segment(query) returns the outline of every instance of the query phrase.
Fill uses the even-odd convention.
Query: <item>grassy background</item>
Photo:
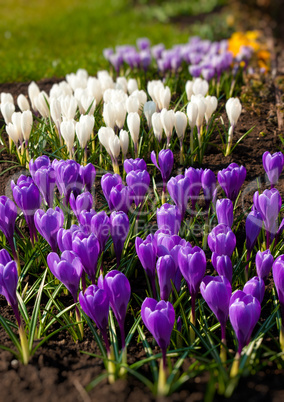
[[[169,22],[170,18],[165,18],[165,5],[157,4],[164,16],[160,19],[152,17],[151,7],[139,4],[135,6],[130,0],[52,0],[0,0],[1,17],[0,30],[1,43],[0,50],[1,65],[0,72],[0,82],[36,80],[46,77],[61,76],[75,71],[79,68],[86,68],[90,74],[107,65],[102,55],[103,48],[127,43],[135,44],[137,37],[148,36],[154,45],[162,41],[168,46],[178,43],[187,42],[190,31],[190,27],[183,25],[182,29],[179,25]],[[206,7],[206,12],[215,7],[220,0],[210,0],[211,7]],[[198,23],[190,32],[196,33],[201,29]],[[202,36],[210,34],[206,28],[200,31]],[[198,3],[199,0],[191,0],[191,3]],[[172,5],[171,14],[175,11]]]

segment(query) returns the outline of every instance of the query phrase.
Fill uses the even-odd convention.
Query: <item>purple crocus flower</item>
[[[74,232],[79,230],[79,227],[76,225],[72,225],[70,229],[66,229],[60,228],[57,233],[57,243],[59,248],[62,253],[66,250],[72,251],[72,242],[73,234]]]
[[[56,174],[54,168],[51,166],[42,166],[34,172],[33,177],[33,179],[39,190],[44,200],[50,209],[53,207],[54,191],[56,179]]]
[[[230,320],[238,341],[238,355],[240,356],[241,352],[243,348],[249,341],[253,330],[255,326],[259,319],[261,311],[261,306],[258,299],[239,290],[232,295],[230,300],[229,315]]]
[[[263,279],[257,276],[255,276],[247,282],[246,283],[243,288],[243,292],[257,298],[261,305],[261,303],[262,303],[265,291],[265,285]]]
[[[255,260],[256,268],[257,275],[265,281],[269,274],[273,265],[274,261],[274,259],[269,249],[262,252],[260,251],[257,252]]]
[[[108,57],[109,62],[111,63],[118,75],[121,65],[122,67],[123,62],[123,58],[119,54],[115,53],[114,54],[110,54]]]
[[[91,193],[87,191],[85,191],[77,196],[76,199],[73,191],[70,195],[69,202],[72,209],[77,219],[79,220],[79,215],[80,217],[81,212],[85,210],[89,212],[91,210],[93,203],[93,198]]]
[[[8,303],[12,308],[16,318],[19,328],[21,325],[21,321],[18,308],[18,302],[16,292],[18,281],[18,277],[17,266],[15,261],[10,261],[5,264],[2,264],[7,257],[6,255],[2,260],[0,264],[0,292],[6,299]]]
[[[123,212],[122,211],[118,212],[115,211],[111,213],[110,218],[110,231],[113,242],[117,263],[117,267],[119,267],[121,256],[124,246],[125,241],[127,237],[129,230],[129,220],[127,215]]]
[[[181,219],[183,219],[186,211],[189,198],[189,194],[190,182],[189,178],[182,175],[177,175],[179,176],[173,177],[168,181],[167,186],[168,191],[170,195],[177,207],[178,207],[181,214]]]
[[[220,224],[224,224],[230,227],[231,229],[233,222],[234,217],[233,214],[233,204],[231,200],[226,198],[226,199],[217,200],[216,205],[216,212],[219,225]]]
[[[200,291],[204,299],[217,318],[220,323],[221,327],[221,339],[224,344],[226,341],[226,323],[228,318],[229,312],[229,305],[232,292],[231,284],[226,277],[222,276],[213,277],[209,276],[205,276],[202,281],[200,285]]]
[[[133,192],[134,196],[134,202],[137,208],[141,203],[142,206],[144,199],[144,198],[148,190],[150,182],[150,177],[149,173],[145,170],[141,171],[131,171],[127,174],[126,179],[127,184]]]
[[[156,264],[157,247],[156,242],[155,235],[149,234],[144,241],[140,237],[136,237],[135,244],[136,252],[141,263],[146,272],[146,273],[149,278],[152,288],[154,298],[156,298],[155,276]]]
[[[62,254],[60,258],[57,253],[53,252],[47,256],[47,260],[48,266],[53,275],[60,281],[64,284],[71,294],[73,298],[75,303],[77,302],[77,296],[81,275],[82,275],[83,267],[80,259],[74,252],[65,250]]]
[[[218,224],[217,226],[212,229],[208,236],[208,243],[210,250],[218,255],[226,255],[230,257],[232,254],[236,245],[236,239],[235,235],[230,228],[226,225],[222,224]]]
[[[196,203],[199,198],[199,195],[202,187],[201,176],[202,178],[203,169],[196,169],[192,167],[191,167],[185,170],[185,176],[189,178],[190,181],[189,194],[191,201],[193,214],[195,211],[196,207]]]
[[[85,210],[81,211],[80,215],[78,216],[78,220],[80,224],[81,227],[87,232],[91,232],[91,219],[94,218],[92,217],[98,213],[93,209],[88,210],[90,211]]]
[[[76,232],[73,237],[72,242],[72,249],[78,256],[81,260],[84,270],[93,284],[95,283],[97,268],[97,263],[100,253],[100,245],[98,240],[96,236],[92,233],[88,236],[84,236],[80,235],[80,232]]]
[[[103,287],[107,294],[110,302],[110,305],[113,311],[120,328],[122,347],[123,350],[125,347],[125,338],[124,325],[127,308],[129,300],[130,300],[131,290],[129,281],[125,275],[117,270],[113,270],[106,275],[103,282]]]
[[[14,199],[19,208],[22,210],[27,223],[29,228],[31,240],[33,244],[34,237],[37,240],[36,230],[34,222],[34,215],[36,210],[40,208],[41,201],[41,197],[39,191],[37,187],[34,183],[31,177],[27,177],[21,174],[17,181],[17,185],[11,180],[11,186],[13,194]]]
[[[161,173],[162,179],[165,184],[169,179],[173,168],[174,161],[174,157],[173,152],[169,149],[164,150],[164,149],[159,152],[158,157],[158,164],[157,161],[155,150],[151,152],[151,160],[152,162]]]
[[[135,170],[133,171],[140,170],[147,170],[147,165],[144,159],[137,158],[135,159],[129,158],[131,159],[126,159],[124,162],[124,169],[127,174],[131,172],[129,171]]]
[[[170,295],[172,288],[171,280],[173,283],[175,276],[176,269],[175,264],[175,262],[172,256],[168,255],[164,255],[166,256],[159,257],[159,258],[156,265],[159,283],[160,289],[160,298],[166,301],[167,301]]]
[[[103,175],[101,179],[101,186],[105,197],[109,205],[109,198],[110,192],[112,188],[119,184],[122,184],[122,179],[120,175],[116,174],[106,173],[108,174]]]
[[[247,217],[245,226],[246,230],[246,245],[248,252],[248,259],[250,258],[250,254],[254,247],[262,227],[262,223],[263,223],[261,214],[258,211],[254,210],[249,213]]]
[[[117,185],[111,189],[109,196],[109,205],[111,210],[122,211],[128,214],[132,204],[134,196],[133,192],[131,188],[122,184]]]
[[[30,160],[29,165],[29,170],[34,181],[34,176],[36,171],[43,167],[48,168],[51,164],[49,157],[45,155],[43,155],[39,157],[34,161],[33,159]]]
[[[83,180],[80,174],[80,165],[76,162],[72,160],[67,160],[65,161],[61,160],[59,161],[53,161],[52,165],[55,170],[56,174],[56,183],[60,194],[64,196],[64,202],[67,207],[69,201],[69,197],[73,191],[75,198],[81,193],[83,186]]]
[[[181,222],[181,215],[179,210],[177,206],[174,206],[166,203],[161,206],[161,207],[157,209],[157,224],[159,229],[168,233],[169,234],[178,234],[180,228]]]
[[[82,179],[86,191],[91,192],[92,192],[92,190],[96,175],[96,170],[94,166],[90,163],[89,163],[85,166],[80,166],[79,171],[79,173]]]
[[[148,330],[152,334],[162,351],[163,359],[163,366],[165,370],[166,364],[166,351],[170,343],[171,334],[172,332],[175,320],[175,312],[173,307],[171,303],[163,300],[159,302],[151,298],[146,298],[142,304],[141,309],[141,316],[144,323]]]
[[[219,255],[213,251],[211,259],[212,263],[212,264],[215,270],[217,271],[218,275],[226,277],[231,284],[232,282],[233,268],[231,260],[229,256],[225,255]]]
[[[1,249],[0,252],[0,264],[5,266],[6,264],[7,266],[8,262],[12,261],[11,257],[10,256],[10,255],[6,249]]]
[[[91,232],[93,232],[98,239],[100,246],[101,252],[103,252],[105,248],[105,245],[109,237],[110,231],[110,219],[107,215],[105,211],[100,211],[93,216],[91,220]]]
[[[234,203],[240,191],[240,189],[245,180],[246,176],[246,170],[244,166],[240,166],[235,163],[231,163],[228,167],[218,172],[217,178],[220,185],[224,191],[227,197]]]
[[[277,257],[273,264],[272,271],[275,285],[279,300],[281,313],[282,321],[282,328],[284,324],[284,255],[279,255],[281,256]]]
[[[92,319],[100,330],[103,337],[106,345],[107,353],[109,353],[109,343],[107,335],[107,331],[109,310],[109,299],[105,290],[101,289],[97,286],[92,284],[88,287],[84,293],[81,291],[79,295],[79,302],[82,309],[88,317]]]
[[[3,232],[7,239],[10,245],[14,259],[17,260],[17,255],[14,244],[13,239],[14,232],[15,228],[15,221],[17,217],[17,210],[16,206],[12,200],[11,200],[7,197],[3,195],[4,196],[0,196],[0,230]]]
[[[284,162],[284,156],[281,152],[277,152],[271,155],[267,150],[263,155],[262,159],[263,163],[264,169],[267,175],[272,189],[278,181],[283,168]]]
[[[213,171],[209,169],[204,169],[201,175],[201,182],[205,200],[205,207],[207,212],[209,210],[210,202],[213,201],[216,185],[216,179],[215,175]]]
[[[54,209],[49,208],[46,212],[40,209],[37,210],[34,217],[35,226],[42,237],[44,237],[49,244],[53,252],[57,252],[57,236],[58,232],[63,225],[64,221],[64,215],[62,211],[58,206]]]
[[[145,37],[146,38],[138,38],[136,42],[137,44],[137,48],[138,46],[139,50],[145,50],[150,49],[150,41],[149,39]]]

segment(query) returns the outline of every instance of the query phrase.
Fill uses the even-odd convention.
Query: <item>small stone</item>
[[[19,361],[15,359],[14,358],[11,362],[11,366],[13,369],[17,369],[19,366]]]

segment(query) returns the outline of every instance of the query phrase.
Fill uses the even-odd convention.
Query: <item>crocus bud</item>
[[[189,290],[190,294],[194,300],[199,290],[200,285],[201,281],[205,274],[206,268],[206,258],[205,254],[203,250],[196,246],[192,248],[190,247],[182,247],[179,251],[178,258],[178,262],[180,270],[187,283]]]
[[[98,132],[98,137],[101,144],[105,147],[107,152],[111,155],[112,155],[110,150],[109,143],[109,139],[115,135],[114,130],[110,127],[101,127]]]
[[[207,81],[200,78],[196,78],[193,82],[192,89],[193,94],[196,95],[200,95],[205,96],[207,93],[209,89],[209,85]]]
[[[187,97],[187,100],[190,101],[191,97],[193,94],[193,81],[190,81],[190,80],[186,82],[185,89]]]
[[[235,332],[238,342],[238,354],[240,355],[243,348],[249,341],[253,330],[255,326],[259,319],[261,311],[261,306],[258,300],[254,297],[243,292],[239,290],[234,293],[231,297],[230,301],[229,314],[230,321]]]
[[[32,129],[33,123],[33,116],[31,111],[29,110],[27,110],[23,112],[21,118],[21,127],[23,136],[25,141],[28,142],[29,140]]]
[[[282,204],[281,197],[277,189],[273,188],[272,190],[266,190],[261,194],[257,191],[254,193],[253,200],[255,207],[260,214],[263,220],[265,229],[267,233],[267,248],[269,248],[270,240],[270,234],[275,235],[277,231],[278,221],[278,215],[280,211]]]
[[[233,214],[233,204],[231,200],[226,198],[226,199],[217,200],[216,205],[216,212],[219,225],[220,224],[224,224],[230,227],[231,229],[233,222],[234,217]]]
[[[50,114],[49,109],[49,98],[46,92],[45,91],[41,91],[34,99],[34,102],[36,110],[38,110],[42,117],[44,118],[48,118]]]
[[[206,108],[206,104],[204,100],[204,97],[200,96],[196,96],[194,94],[191,98],[191,102],[195,104],[196,104],[198,112],[197,115],[196,120],[196,124],[198,131],[199,132],[202,125],[203,125],[203,121],[205,116]]]
[[[42,166],[41,168],[37,169],[33,175],[33,179],[35,183],[39,189],[44,200],[50,209],[51,208],[53,207],[54,192],[55,182],[56,182],[55,171],[52,166]]]
[[[127,174],[126,179],[127,184],[133,192],[134,196],[134,201],[137,208],[140,204],[142,205],[145,196],[148,190],[150,182],[150,177],[149,173],[145,170],[140,171],[138,170],[132,170]]]
[[[147,170],[147,165],[144,159],[137,158],[135,159],[129,158],[131,159],[126,159],[124,162],[124,169],[127,174],[131,171],[142,170]]]
[[[102,253],[105,249],[105,245],[109,237],[110,231],[110,220],[105,211],[101,211],[97,213],[91,218],[91,231],[95,234],[98,239],[100,244],[100,249]]]
[[[183,141],[184,136],[187,125],[187,117],[185,113],[178,111],[175,114],[175,127],[177,135],[181,142],[182,141]]]
[[[172,288],[171,280],[173,283],[174,281],[176,268],[175,267],[175,263],[173,257],[169,255],[164,255],[166,256],[161,256],[158,260],[156,265],[159,283],[160,291],[160,298],[163,300],[167,301],[170,295]]]
[[[78,105],[77,101],[73,95],[68,95],[66,96],[65,96],[60,99],[61,105],[61,109],[62,115],[65,119],[69,120],[73,120],[75,116]]]
[[[72,149],[74,144],[75,134],[75,122],[71,120],[67,120],[60,123],[60,132],[64,140],[68,150],[69,154],[72,155]]]
[[[213,251],[211,259],[212,263],[212,264],[215,270],[217,271],[218,275],[226,277],[231,284],[232,282],[233,268],[231,260],[229,256],[225,255],[219,255]]]
[[[219,224],[211,230],[208,236],[208,243],[210,250],[218,255],[226,255],[231,257],[232,254],[236,245],[236,236],[232,231],[229,226],[223,224]]]
[[[149,101],[144,104],[144,106],[143,111],[146,118],[147,123],[149,130],[151,129],[152,125],[152,117],[153,115],[156,111],[156,106],[155,102],[151,101]]]
[[[5,265],[0,263],[0,292],[6,299],[8,303],[12,308],[17,320],[18,325],[20,328],[21,322],[18,307],[18,302],[16,293],[18,281],[17,265],[16,265],[15,261],[8,261]]]
[[[246,219],[246,225],[245,223],[246,232],[246,246],[248,251],[250,252],[253,250],[262,227],[262,223],[263,223],[261,215],[258,211],[254,210],[249,213]]]
[[[180,228],[181,222],[181,215],[179,210],[178,207],[166,203],[161,206],[161,207],[157,209],[157,222],[158,228],[167,233],[172,234],[178,234]]]
[[[85,166],[80,166],[79,173],[83,181],[86,191],[92,192],[92,190],[94,183],[96,175],[96,170],[93,164],[89,163]]]
[[[79,216],[83,210],[89,211],[92,207],[93,203],[93,198],[91,194],[87,191],[85,191],[77,196],[76,199],[73,193],[71,193],[69,201],[71,207],[77,219],[79,218]]]
[[[78,227],[75,225],[73,225],[73,228],[67,229],[60,228],[57,233],[57,243],[59,248],[62,253],[66,250],[72,251],[72,238],[74,231],[78,230]]]
[[[118,136],[116,135],[115,135],[109,138],[109,149],[112,156],[114,160],[118,160],[117,159],[120,153],[120,141]]]
[[[29,84],[28,89],[28,95],[30,99],[32,105],[32,109],[37,110],[35,103],[35,98],[40,94],[40,90],[37,84],[33,81]]]
[[[161,114],[156,112],[154,112],[151,119],[152,124],[154,133],[155,136],[159,143],[161,141],[162,137],[163,128],[161,118]]]
[[[56,172],[56,183],[59,190],[60,194],[64,195],[64,203],[68,206],[70,196],[73,191],[75,197],[81,193],[83,186],[83,180],[80,174],[80,165],[76,162],[72,160],[67,160],[65,161],[58,161],[52,164]]]
[[[167,139],[167,147],[169,147],[170,142],[174,125],[175,123],[175,115],[173,110],[162,109],[161,114],[161,119],[162,125],[166,135]]]
[[[13,103],[9,102],[3,103],[1,102],[0,108],[1,112],[2,115],[7,126],[8,125],[12,122],[12,116],[15,111],[15,107]]]
[[[140,237],[136,237],[135,244],[136,252],[140,261],[148,276],[152,286],[154,297],[156,297],[155,282],[156,257],[157,249],[155,237],[151,234],[149,234],[144,241]]]
[[[116,109],[115,104],[111,103],[104,103],[103,110],[103,116],[106,126],[110,128],[114,129],[116,118]]]
[[[272,271],[275,285],[279,300],[281,313],[282,321],[282,327],[284,323],[284,255],[279,255],[281,256],[277,257],[273,264]]]
[[[110,208],[111,210],[122,211],[128,214],[129,210],[130,210],[134,195],[132,189],[129,187],[122,184],[117,185],[111,189],[109,196],[109,200]]]
[[[138,156],[138,144],[140,128],[140,118],[138,113],[129,113],[127,117],[127,125],[132,139],[134,144],[136,156]]]
[[[196,203],[199,198],[199,195],[202,187],[201,178],[203,171],[203,169],[195,169],[191,167],[185,170],[185,176],[189,178],[190,181],[189,194],[191,200],[192,206],[192,210],[194,213],[195,209]]]
[[[13,253],[14,258],[16,257],[16,253],[14,245],[13,238],[15,227],[15,223],[17,216],[17,210],[16,206],[12,200],[11,200],[7,197],[3,195],[4,196],[0,196],[0,230],[3,232],[7,239],[9,243]]]
[[[61,113],[61,105],[60,100],[56,98],[52,98],[50,104],[50,114],[53,121],[55,125],[58,130],[60,129],[60,125],[62,120]]]
[[[140,105],[140,104],[139,100],[137,96],[131,95],[131,97],[130,95],[126,101],[126,109],[127,113],[138,113]]]
[[[265,291],[265,285],[263,279],[259,277],[255,276],[247,282],[246,283],[243,288],[243,292],[257,298],[261,305],[261,303],[262,303]]]
[[[42,155],[35,160],[31,159],[29,163],[29,168],[31,175],[34,181],[34,175],[36,171],[42,167],[49,167],[51,163],[49,157],[45,155]]]
[[[238,98],[230,98],[226,103],[226,110],[230,124],[231,126],[235,127],[240,116],[242,110],[242,106]]]
[[[191,102],[190,102],[187,107],[187,115],[190,127],[192,132],[196,124],[198,113],[198,107],[195,103]]]
[[[7,264],[11,261],[13,260],[11,259],[10,255],[6,249],[1,249],[0,252],[0,264],[5,266]]]
[[[282,171],[284,163],[284,156],[282,152],[278,152],[271,155],[267,150],[263,155],[262,159],[264,168],[269,180],[272,187],[277,183],[280,175]]]
[[[91,136],[93,130],[94,124],[94,116],[85,115],[81,115],[79,120],[80,121],[76,123],[76,134],[78,138],[81,147],[83,150],[86,146]]]
[[[129,136],[127,131],[125,130],[120,130],[119,137],[121,150],[122,150],[123,157],[125,158],[128,150],[129,144]]]
[[[76,232],[73,237],[72,242],[72,249],[78,256],[83,264],[83,268],[90,280],[94,283],[96,278],[97,264],[98,258],[100,254],[100,245],[98,240],[96,236],[92,233],[88,236],[84,235],[79,232]]]
[[[272,266],[274,262],[274,259],[269,249],[262,252],[260,251],[257,252],[255,260],[256,268],[257,275],[265,281],[269,274],[271,270]]]
[[[30,106],[27,98],[22,94],[20,94],[17,98],[17,103],[19,107],[19,108],[21,111],[22,112],[29,110],[30,110]]]
[[[168,181],[167,186],[168,191],[170,195],[177,207],[178,207],[181,214],[181,218],[183,219],[186,211],[189,198],[189,193],[190,181],[188,177],[184,177],[183,175],[179,175],[175,177],[173,177]]]
[[[170,177],[172,170],[174,162],[174,156],[171,150],[169,149],[165,149],[167,150],[162,150],[159,152],[158,159],[158,164],[157,161],[155,151],[151,151],[151,159],[152,163],[156,166],[158,170],[160,170],[163,181],[166,182]],[[159,167],[158,165],[159,162]]]
[[[113,242],[115,253],[116,254],[117,266],[119,266],[122,252],[124,247],[124,244],[128,234],[129,230],[129,221],[128,217],[124,212],[120,211],[119,212],[113,211],[110,216],[110,231]]]
[[[202,171],[201,176],[201,182],[205,200],[206,210],[208,211],[210,204],[211,201],[213,201],[214,194],[216,186],[216,179],[215,175],[213,171],[209,169],[206,169]]]
[[[62,228],[64,221],[64,214],[58,206],[53,209],[49,208],[46,212],[41,209],[38,209],[35,214],[34,221],[35,219],[35,225],[38,231],[45,239],[51,247],[52,251],[56,252],[57,248],[57,234],[59,229]]]
[[[205,119],[207,124],[208,124],[210,119],[212,115],[216,110],[218,105],[218,101],[216,97],[214,96],[209,96],[209,95],[204,98],[204,99],[206,106]]]
[[[119,184],[122,184],[122,179],[120,175],[116,174],[106,173],[108,174],[103,175],[101,179],[101,186],[105,197],[109,205],[110,205],[109,200],[110,192],[112,188]]]
[[[80,280],[82,273],[83,267],[80,259],[74,252],[70,251],[64,251],[60,257],[54,252],[50,253],[47,257],[48,266],[53,275],[64,284],[71,294],[75,302],[77,302],[77,295],[79,287]]]
[[[124,103],[122,102],[117,102],[116,105],[116,127],[117,125],[118,129],[122,129],[124,125],[126,116],[126,108]]]
[[[131,94],[136,90],[138,90],[138,84],[136,79],[132,78],[130,78],[127,83],[127,90],[129,94]]]
[[[225,193],[227,198],[231,199],[234,203],[240,191],[240,189],[245,180],[246,176],[246,170],[244,166],[239,166],[235,163],[231,163],[226,169],[219,171],[217,175],[218,181]]]

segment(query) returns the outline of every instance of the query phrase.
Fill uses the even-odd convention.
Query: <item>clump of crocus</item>
[[[117,266],[118,268],[120,263],[122,253],[124,246],[125,241],[127,237],[129,230],[129,221],[128,216],[122,211],[118,211],[120,212],[113,211],[110,216],[110,231],[113,242],[115,254],[116,254]]]
[[[246,170],[244,166],[240,166],[235,163],[231,163],[228,167],[218,172],[217,177],[220,185],[224,191],[227,197],[234,203],[240,191],[240,189],[245,180],[246,176]]]
[[[180,249],[178,255],[178,262],[180,270],[187,283],[190,295],[191,295],[191,309],[190,322],[195,326],[195,302],[197,294],[198,293],[201,281],[205,274],[206,268],[206,257],[204,251],[197,246],[192,248],[187,246]],[[191,342],[193,342],[195,338],[195,334],[192,327],[190,331]]]
[[[251,295],[247,295],[244,291],[238,290],[232,295],[230,300],[229,315],[230,321],[235,332],[238,342],[238,349],[231,370],[231,377],[238,375],[239,362],[241,354],[243,348],[249,341],[253,330],[255,326],[259,319],[261,311],[261,306],[257,298]]]
[[[110,195],[111,189],[119,184],[122,184],[122,179],[120,175],[119,174],[115,174],[107,173],[108,174],[103,175],[101,179],[101,187],[103,191],[105,197],[108,203],[110,209]]]
[[[230,124],[228,135],[227,147],[225,156],[226,156],[230,155],[233,137],[234,130],[241,113],[242,109],[242,106],[238,98],[230,98],[226,103],[226,110],[227,114]]]
[[[127,184],[132,191],[134,196],[133,197],[134,202],[137,209],[140,205],[140,209],[142,207],[145,196],[149,188],[150,182],[150,177],[149,173],[145,170],[132,170],[127,174],[126,179]]]
[[[73,192],[71,194],[69,200],[70,205],[77,219],[79,219],[80,214],[83,210],[90,211],[93,205],[93,198],[91,193],[87,191],[85,191],[79,195],[76,198]]]
[[[146,298],[143,303],[141,307],[141,316],[144,323],[147,328],[151,333],[155,339],[162,351],[162,358],[160,367],[158,384],[157,393],[159,395],[164,395],[167,393],[166,384],[166,352],[170,342],[171,335],[173,328],[175,320],[175,312],[173,307],[171,303],[163,300],[159,302],[151,298]]]
[[[8,303],[12,308],[16,318],[18,326],[20,339],[21,343],[22,360],[25,365],[29,363],[28,362],[30,357],[29,348],[24,326],[21,320],[18,305],[17,295],[16,293],[18,281],[18,277],[17,266],[14,260],[13,262],[6,250],[1,250],[0,261],[0,292],[6,299]]]
[[[161,173],[162,178],[163,182],[162,203],[166,202],[165,201],[166,182],[170,177],[172,170],[174,162],[174,157],[172,152],[169,148],[165,150],[161,150],[159,153],[158,158],[158,164],[155,152],[156,151],[151,151],[151,160],[156,167]]]
[[[267,150],[263,155],[262,158],[264,169],[267,175],[269,181],[271,185],[272,189],[278,181],[284,165],[284,156],[282,152],[277,152],[271,155]]]
[[[153,234],[149,234],[144,241],[140,237],[136,237],[135,244],[136,252],[141,263],[149,279],[151,285],[154,298],[156,298],[155,274],[156,268],[156,261],[157,249],[156,240]]]
[[[232,292],[231,284],[226,277],[222,276],[213,277],[209,276],[205,276],[200,285],[200,291],[204,299],[210,308],[213,312],[220,323],[221,329],[221,341],[223,345],[226,345],[226,323],[228,318],[229,312],[229,305]],[[225,362],[226,360],[226,351],[224,347],[221,347],[221,351],[220,353],[222,361]]]
[[[12,200],[11,200],[7,197],[3,195],[4,196],[0,196],[0,230],[3,232],[7,239],[11,248],[12,253],[15,260],[16,261],[18,261],[18,258],[13,239],[15,227],[15,223],[17,216],[17,210],[16,206]]]
[[[278,296],[280,307],[281,317],[281,321],[280,338],[279,337],[280,346],[283,353],[284,351],[284,255],[281,255],[274,261],[272,269],[273,277],[276,289]]]
[[[46,240],[49,244],[53,252],[57,252],[57,236],[59,229],[63,227],[64,219],[64,215],[62,211],[58,206],[54,210],[49,208],[46,212],[40,209],[36,211],[34,218],[35,225],[38,231]]]

